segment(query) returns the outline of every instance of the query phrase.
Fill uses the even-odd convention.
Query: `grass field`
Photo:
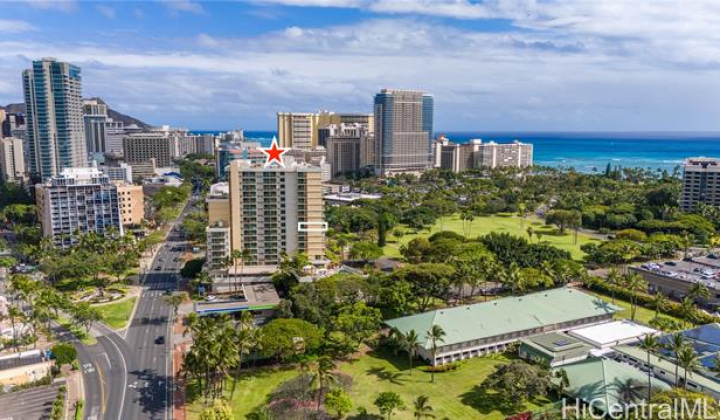
[[[124,300],[120,302],[97,305],[96,307],[102,314],[104,323],[114,329],[121,329],[125,328],[129,320],[136,302],[137,298],[133,297],[132,298]]]
[[[408,408],[395,414],[394,419],[404,420],[413,418],[411,407],[414,399],[423,394],[430,396],[430,403],[437,418],[463,419],[480,418],[491,420],[501,420],[515,411],[503,408],[503,402],[497,393],[482,391],[478,386],[499,364],[506,363],[508,359],[502,356],[470,359],[456,371],[436,374],[436,383],[430,383],[430,374],[423,371],[420,366],[410,369],[406,358],[383,354],[379,355],[371,353],[351,362],[340,364],[340,371],[353,377],[353,383],[350,394],[354,404],[350,416],[357,414],[360,407],[364,408],[370,413],[379,414],[373,402],[379,392],[390,391],[399,394]],[[234,395],[230,402],[233,409],[234,418],[242,419],[255,408],[265,403],[267,395],[282,382],[299,374],[297,369],[272,370],[263,369],[242,375]],[[196,400],[194,404],[188,406],[189,419],[197,419],[202,409],[201,400]],[[531,411],[550,402],[545,399],[540,399],[525,407]],[[225,395],[229,397],[233,384],[229,381]]]
[[[86,333],[84,327],[74,325],[71,319],[60,316],[57,320],[58,324],[72,333],[81,342],[86,345],[93,345],[97,343],[96,338],[91,335]]]
[[[442,230],[455,232],[473,238],[493,232],[505,232],[528,239],[527,228],[531,226],[535,231],[544,234],[540,240],[569,251],[574,259],[581,259],[586,254],[579,248],[582,244],[598,240],[585,234],[579,233],[577,246],[574,242],[574,236],[571,231],[559,236],[553,226],[547,226],[539,219],[535,217],[529,217],[524,220],[514,215],[499,215],[476,217],[470,227],[468,235],[463,229],[463,223],[457,214],[444,219],[442,223],[438,220],[429,230],[425,229],[416,234],[411,229],[404,227],[406,234],[397,242],[389,242],[384,249],[385,254],[392,257],[400,256],[399,250],[400,246],[417,237],[427,237],[434,233]],[[533,236],[532,241],[537,242],[537,236]]]
[[[225,396],[229,399],[232,386],[236,387],[231,403],[233,411],[233,418],[238,419],[243,419],[257,407],[265,403],[266,397],[281,383],[298,375],[299,371],[294,368],[289,368],[285,369],[259,369],[241,373],[241,378],[236,384],[234,378],[227,381]],[[193,403],[189,403],[187,409],[188,419],[198,419],[203,408],[202,403],[202,399],[196,399]],[[193,390],[189,390],[191,396]],[[187,401],[191,401],[190,397]]]

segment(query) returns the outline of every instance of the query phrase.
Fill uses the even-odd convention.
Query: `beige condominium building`
[[[309,150],[313,149],[319,146],[325,146],[325,133],[324,128],[330,125],[359,123],[365,124],[370,127],[374,127],[374,118],[373,114],[354,113],[336,113],[325,111],[313,113],[277,112],[277,120],[278,140],[281,147]]]
[[[456,172],[470,169],[481,168],[493,169],[503,167],[514,167],[518,168],[529,167],[533,165],[533,145],[515,141],[511,143],[500,143],[490,142],[484,143],[479,139],[475,139],[463,144],[455,144],[443,136],[436,140],[434,147],[434,167],[446,169]]]
[[[124,137],[123,142],[123,149],[125,161],[132,165],[140,163],[146,163],[155,158],[155,165],[158,167],[167,167],[171,166],[175,155],[175,150],[174,139],[165,133],[161,132],[143,132]]]
[[[372,133],[369,132],[367,125],[358,123],[348,124],[331,125],[327,127],[329,135],[326,140],[327,158],[329,165],[330,163],[333,178],[344,175],[351,175],[359,170],[364,166],[369,165],[368,147],[368,143],[372,143]]]
[[[273,164],[266,167],[246,160],[234,160],[229,165],[228,183],[214,184],[207,199],[209,218],[209,226],[207,230],[207,264],[210,269],[222,269],[222,262],[233,250],[248,250],[252,257],[245,261],[245,266],[264,267],[273,270],[281,262],[283,254],[292,255],[303,252],[315,264],[325,264],[325,237],[324,204],[321,181],[321,167],[296,162],[290,157],[285,157],[285,167]]]
[[[26,179],[26,171],[23,153],[23,143],[22,139],[14,138],[4,138],[0,140],[0,182],[4,182],[23,183]]]
[[[144,218],[144,198],[143,187],[138,185],[134,185],[122,182],[117,182],[117,191],[120,208],[120,213],[123,225],[128,226],[135,226],[140,224]]]
[[[684,166],[681,202],[681,209],[684,211],[692,211],[701,203],[713,206],[720,206],[720,159],[699,157],[701,158],[691,158],[686,161]]]

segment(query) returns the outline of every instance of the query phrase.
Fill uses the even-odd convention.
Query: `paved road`
[[[134,316],[124,336],[100,324],[93,328],[99,344],[93,346],[78,346],[80,363],[83,367],[83,375],[86,400],[85,420],[172,419],[173,412],[172,375],[172,307],[164,303],[165,292],[176,290],[181,266],[180,257],[187,245],[175,228],[170,234],[167,241],[157,253],[146,273],[141,279],[142,290]],[[177,223],[189,212],[191,207],[186,207]],[[164,343],[157,341],[159,337],[164,337]]]
[[[128,348],[128,381],[123,410],[123,419],[172,419],[173,399],[172,389],[173,385],[172,370],[172,307],[166,304],[164,300],[165,293],[177,290],[179,274],[182,264],[180,258],[188,244],[181,238],[177,228],[171,231],[167,241],[157,253],[143,280],[143,290],[133,319],[125,337],[125,342]],[[179,220],[191,210],[187,206]]]

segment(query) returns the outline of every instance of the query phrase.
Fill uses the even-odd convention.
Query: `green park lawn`
[[[400,420],[412,418],[412,402],[418,396],[423,394],[428,395],[437,418],[465,419],[476,418],[499,420],[514,412],[514,410],[503,408],[503,402],[496,393],[481,391],[478,386],[499,364],[506,363],[508,359],[500,355],[492,357],[470,359],[456,371],[436,374],[436,383],[430,383],[430,374],[423,371],[421,367],[409,368],[408,361],[402,354],[398,357],[386,354],[376,354],[372,352],[352,361],[341,363],[339,370],[343,373],[352,376],[352,387],[350,391],[353,407],[350,416],[357,414],[360,407],[365,408],[370,413],[378,414],[377,408],[372,404],[379,392],[391,391],[399,394],[408,408],[395,414],[392,418]],[[292,378],[300,373],[297,369],[260,369],[242,374],[234,395],[230,400],[235,419],[243,419],[257,407],[264,404],[269,393],[284,381]],[[189,419],[197,419],[202,409],[202,399],[197,399],[188,406]],[[549,402],[546,398],[528,404],[526,409],[535,410]],[[225,395],[229,397],[233,382],[228,382]]]
[[[97,343],[96,338],[91,335],[87,333],[83,326],[79,326],[74,324],[71,319],[67,318],[63,316],[59,316],[57,320],[58,324],[65,329],[69,331],[81,342],[85,345],[93,345]]]
[[[126,327],[128,323],[137,299],[136,296],[119,302],[97,305],[96,308],[103,314],[103,322],[110,327],[114,329],[122,329]]]
[[[497,215],[476,217],[470,227],[468,236],[463,229],[463,223],[459,214],[444,218],[442,222],[438,220],[429,230],[425,229],[417,233],[406,226],[402,226],[406,233],[399,241],[388,242],[384,249],[385,254],[391,257],[400,257],[399,247],[418,237],[427,237],[440,230],[451,231],[473,238],[493,232],[508,233],[528,239],[527,228],[531,226],[535,231],[543,234],[541,240],[557,247],[571,252],[573,258],[579,260],[586,254],[579,248],[583,244],[599,240],[582,233],[578,233],[578,243],[574,245],[574,236],[572,232],[567,232],[563,235],[559,235],[555,226],[546,226],[543,221],[536,217],[521,218],[514,215]],[[537,237],[533,236],[532,241],[537,242]],[[391,235],[390,239],[395,240]]]

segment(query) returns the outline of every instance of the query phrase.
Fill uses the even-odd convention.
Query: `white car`
[[[207,301],[205,302],[212,302],[216,300],[217,298],[217,296],[213,295],[208,295],[205,300]]]

